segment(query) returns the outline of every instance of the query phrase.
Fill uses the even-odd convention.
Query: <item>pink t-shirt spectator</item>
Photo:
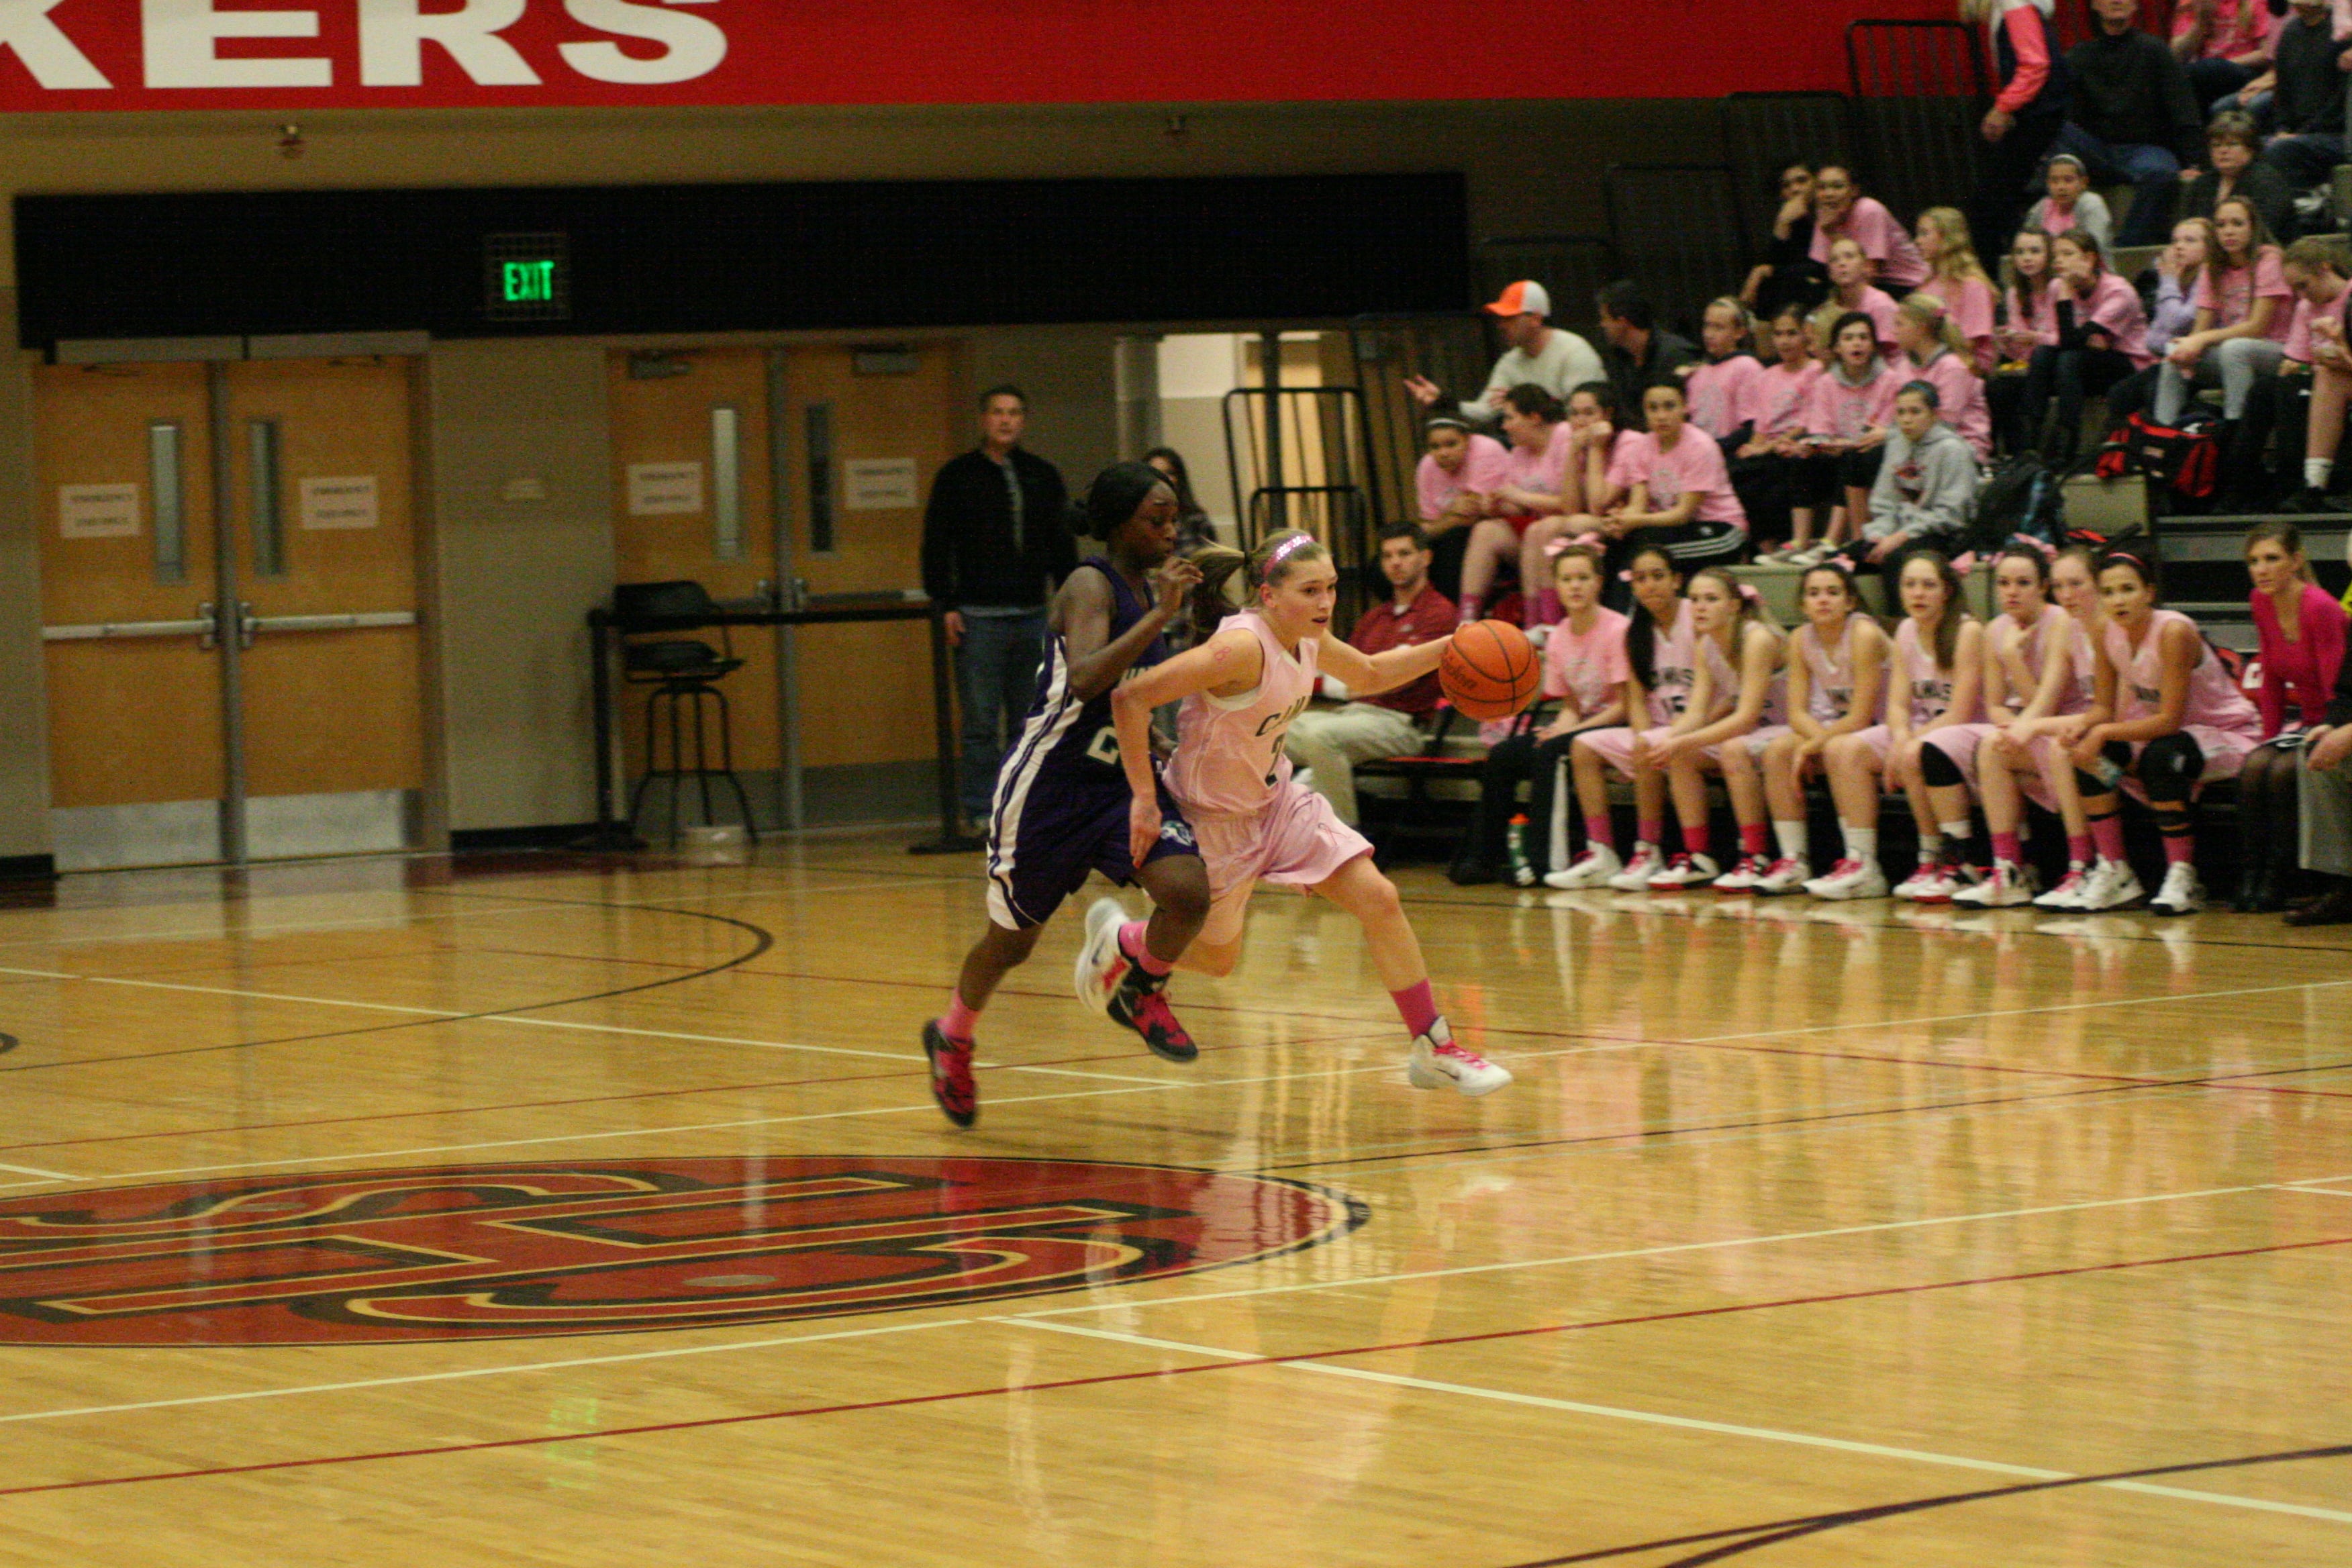
[[[2047,287],[2035,295],[2030,303],[2021,300],[2019,289],[2013,285],[2006,290],[2006,310],[2008,326],[2012,330],[2030,329],[2040,345],[2053,346],[2058,337],[2053,291]]]
[[[2260,247],[2252,268],[2221,268],[2210,266],[2200,269],[2193,301],[2198,309],[2214,310],[2214,326],[2231,326],[2250,317],[2256,299],[2270,298],[2277,300],[2265,337],[2283,344],[2288,342],[2293,327],[2293,308],[2296,299],[2284,278],[2281,252],[2276,246]]]
[[[1465,492],[1488,495],[1507,480],[1507,452],[1501,443],[1486,435],[1473,434],[1468,437],[1468,450],[1460,470],[1449,474],[1433,456],[1423,455],[1416,469],[1415,479],[1421,521],[1435,521],[1454,500]]]
[[[1718,362],[1700,363],[1685,382],[1689,422],[1721,440],[1744,423],[1748,387],[1764,368],[1751,356],[1741,353]]]
[[[2273,19],[2263,0],[2219,0],[2198,58],[2230,59],[2261,49],[2271,34]],[[2182,4],[2175,9],[2170,37],[2179,39],[2189,34],[2194,19],[2192,5]]]
[[[2154,363],[2155,356],[2146,349],[2147,317],[2136,288],[2116,273],[2101,270],[2087,300],[2075,301],[2075,318],[2078,326],[2095,326],[2110,336],[2112,347],[2125,355],[2137,370]],[[2062,280],[2053,284],[2053,294],[2060,299],[2073,299],[2072,287]]]
[[[1946,348],[1932,356],[1925,365],[1918,367],[1916,377],[1936,386],[1939,397],[1938,417],[1965,440],[1980,463],[1989,459],[1990,451],[1990,421],[1981,379],[1963,357]]]
[[[1858,310],[1871,317],[1881,353],[1891,360],[1900,353],[1894,335],[1894,325],[1897,313],[1896,302],[1891,295],[1874,287],[1865,286],[1857,304],[1847,306],[1838,301],[1832,292],[1832,302],[1841,315],[1849,310]]]
[[[1826,373],[1819,363],[1809,359],[1793,371],[1781,363],[1765,366],[1748,383],[1747,401],[1739,414],[1740,421],[1750,425],[1754,438],[1801,436],[1806,428],[1806,412],[1814,384]]]
[[[1597,609],[1592,628],[1580,635],[1567,619],[1554,625],[1544,652],[1543,694],[1551,700],[1572,697],[1581,716],[1594,715],[1619,697],[1632,672],[1624,647],[1629,617],[1605,607]]]
[[[2258,634],[2263,680],[2257,698],[2264,736],[2276,736],[2292,721],[2309,726],[2326,723],[2326,713],[2345,652],[2347,628],[2347,611],[2334,597],[2314,584],[2302,587],[2298,606],[2298,637],[2289,643],[2280,627],[2275,603],[2267,593],[2257,591],[2251,595],[2251,605]]]
[[[1650,510],[1670,510],[1687,494],[1697,492],[1700,498],[1693,520],[1745,526],[1745,511],[1732,488],[1719,444],[1695,426],[1686,425],[1671,449],[1661,449],[1657,437],[1646,432],[1634,433],[1620,443],[1613,454],[1608,479],[1629,490],[1634,483],[1647,484]]]
[[[2284,358],[2299,363],[2312,363],[2313,347],[2310,326],[2315,311],[2309,303],[2298,297],[2292,311],[2288,334],[2284,341]],[[2352,289],[2339,293],[2336,299],[2319,307],[2318,310],[2342,316],[2348,302],[2352,302]]]
[[[1855,200],[1842,222],[1833,226],[1817,222],[1810,254],[1811,260],[1826,264],[1832,244],[1840,237],[1853,237],[1876,267],[1876,281],[1890,289],[1913,289],[1927,279],[1929,270],[1909,235],[1882,203],[1865,195]]]
[[[1564,422],[1549,426],[1546,445],[1540,453],[1523,447],[1514,447],[1506,451],[1504,482],[1527,490],[1557,497],[1564,492],[1566,463],[1572,442],[1570,429]],[[1524,514],[1536,517],[1541,513]]]
[[[1918,289],[1940,299],[1946,306],[1948,318],[1957,325],[1980,372],[1989,374],[1997,363],[1997,349],[1994,340],[1995,294],[1990,282],[1980,277],[1957,280],[1932,277]]]
[[[1868,380],[1850,384],[1838,368],[1824,373],[1814,384],[1806,418],[1806,429],[1810,435],[1849,440],[1861,438],[1870,426],[1891,427],[1894,401],[1901,386],[1915,377],[1882,363],[1874,363]]]

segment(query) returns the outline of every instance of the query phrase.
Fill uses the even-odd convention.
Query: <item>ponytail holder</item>
[[[2009,548],[2012,550],[2023,550],[2032,552],[2039,555],[2046,562],[2054,562],[2059,552],[2053,544],[2042,539],[2021,533],[2016,533],[2011,536]]]

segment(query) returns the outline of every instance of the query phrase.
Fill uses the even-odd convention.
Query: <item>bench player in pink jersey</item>
[[[1421,947],[1393,885],[1372,864],[1369,841],[1338,820],[1326,798],[1295,783],[1283,742],[1288,725],[1312,697],[1318,668],[1328,669],[1360,696],[1399,687],[1435,668],[1451,638],[1365,655],[1328,634],[1338,577],[1328,553],[1310,534],[1275,534],[1247,555],[1214,547],[1193,555],[1203,574],[1193,603],[1205,641],[1118,688],[1111,703],[1120,759],[1132,792],[1129,839],[1144,852],[1160,840],[1163,817],[1149,742],[1150,713],[1161,704],[1181,700],[1178,746],[1165,771],[1166,787],[1191,823],[1208,870],[1212,901],[1206,922],[1180,962],[1183,967],[1215,976],[1230,974],[1240,958],[1247,903],[1259,880],[1316,892],[1361,922],[1370,953],[1412,1038],[1407,1073],[1412,1085],[1481,1096],[1509,1082],[1512,1075],[1456,1044],[1433,1004]],[[1240,574],[1246,589],[1246,607],[1216,622],[1225,582]]]

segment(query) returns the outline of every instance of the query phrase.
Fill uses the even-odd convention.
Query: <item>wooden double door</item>
[[[425,767],[411,360],[362,355],[355,358],[57,365],[36,371],[36,459],[43,589],[53,842],[60,870],[394,850],[418,842]]]
[[[878,349],[828,345],[613,353],[608,370],[618,581],[628,583],[693,579],[720,601],[750,600],[793,583],[810,598],[919,590],[922,504],[939,466],[973,437],[961,344],[931,342]],[[934,710],[926,632],[921,623],[897,622],[734,633],[731,650],[747,663],[722,682],[731,708],[733,754],[763,828],[893,815],[892,792],[906,795],[917,816],[929,797]],[[646,710],[625,687],[620,731],[626,777],[646,767]],[[699,799],[689,794],[684,816],[695,820]],[[648,798],[649,824],[662,797]]]

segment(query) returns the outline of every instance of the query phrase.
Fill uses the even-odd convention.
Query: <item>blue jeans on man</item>
[[[984,829],[991,814],[994,787],[1005,744],[999,738],[1000,724],[1016,735],[1032,702],[1047,626],[1045,608],[1013,610],[965,606],[962,613],[966,633],[955,658],[963,713],[959,784],[963,810],[969,821]]]
[[[2070,153],[2082,160],[2093,185],[2126,182],[2134,187],[2134,197],[2114,240],[2119,247],[2163,244],[2170,233],[2172,209],[2181,167],[2172,150],[2157,144],[2108,143],[2071,121],[2061,127],[2052,151]]]

